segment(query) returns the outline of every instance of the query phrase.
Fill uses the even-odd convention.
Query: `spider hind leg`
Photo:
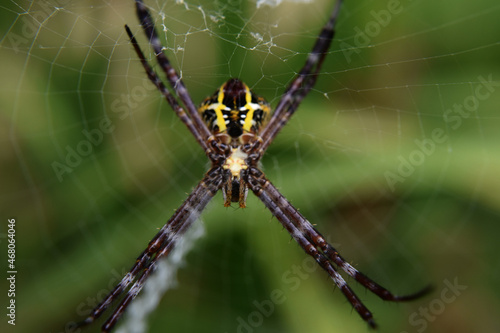
[[[354,292],[337,270],[337,267],[345,272],[368,290],[382,299],[387,301],[398,302],[410,301],[421,297],[432,291],[432,287],[428,286],[413,294],[400,296],[392,293],[357,270],[342,257],[340,255],[337,250],[327,243],[325,239],[312,225],[277,189],[264,175],[259,169],[253,167],[249,169],[247,180],[249,187],[254,193],[272,213],[300,246],[307,254],[314,258],[321,268],[326,271],[335,284],[341,291],[356,311],[370,327],[376,328],[376,324],[374,320],[371,312]]]

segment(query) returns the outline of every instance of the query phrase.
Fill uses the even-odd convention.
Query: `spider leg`
[[[79,326],[87,325],[93,322],[100,317],[107,308],[117,299],[132,285],[124,298],[116,308],[102,327],[102,332],[109,332],[123,314],[127,307],[142,289],[147,278],[155,269],[159,259],[168,255],[175,245],[178,240],[199,216],[208,203],[222,186],[222,170],[219,166],[211,169],[174,214],[150,242],[148,246],[145,250],[137,259],[135,264],[131,269],[115,287],[89,315]]]
[[[149,79],[163,95],[174,111],[189,130],[193,135],[199,144],[205,152],[209,150],[209,148],[206,142],[203,138],[198,129],[193,123],[191,119],[187,115],[183,109],[175,98],[169,91],[148,63],[144,55],[131,31],[127,25],[124,26],[134,48]]]
[[[305,234],[307,238],[311,240],[315,246],[319,248],[327,257],[345,272],[370,291],[384,300],[396,302],[408,301],[416,299],[423,296],[431,291],[432,287],[428,286],[415,293],[407,295],[395,295],[359,271],[343,258],[335,248],[328,243],[325,239],[312,225],[303,215],[298,212],[296,208],[287,201],[271,183],[270,193],[273,194],[273,200],[285,200],[286,204],[282,207],[285,213],[290,216],[291,220],[296,221],[301,232]]]
[[[326,256],[317,249],[316,247],[294,224],[290,218],[282,209],[282,204],[290,204],[284,198],[278,202],[274,200],[272,191],[270,191],[273,187],[269,181],[261,176],[259,179],[249,176],[249,187],[279,221],[295,240],[304,250],[307,254],[314,258],[317,263],[328,273],[334,282],[353,306],[358,313],[372,328],[376,327],[372,314],[368,309],[361,301],[343,278],[332,265]]]
[[[206,140],[212,135],[201,118],[196,107],[193,102],[183,82],[177,72],[171,65],[169,60],[163,51],[163,47],[154,26],[153,20],[147,6],[140,0],[136,0],[136,5],[137,15],[145,33],[155,53],[157,61],[164,72],[169,83],[186,108],[186,110],[198,131],[201,136],[202,140]]]
[[[311,224],[307,219],[294,208],[291,204],[264,175],[261,171],[255,168],[251,168],[248,177],[248,183],[250,188],[254,193],[276,217],[308,255],[312,256],[318,263],[330,276],[361,317],[372,327],[376,327],[372,314],[347,284],[343,278],[331,264],[334,263],[370,291],[385,300],[397,302],[411,300],[422,296],[429,292],[432,288],[428,287],[414,294],[405,296],[398,296],[393,294],[357,270],[343,259],[335,249],[326,242],[324,238]]]
[[[303,99],[313,87],[316,81],[318,74],[335,34],[335,26],[339,12],[342,0],[338,0],[329,19],[322,29],[304,65],[293,81],[289,85],[284,94],[278,103],[274,112],[270,120],[261,133],[262,142],[256,142],[256,152],[261,156],[279,132],[287,123]]]

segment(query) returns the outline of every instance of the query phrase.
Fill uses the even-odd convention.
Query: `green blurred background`
[[[500,263],[498,259],[500,226],[500,70],[500,6],[496,0],[345,1],[340,14],[336,37],[315,88],[263,158],[264,170],[280,190],[356,267],[397,294],[411,293],[430,283],[435,287],[434,293],[418,301],[401,304],[386,303],[348,280],[374,314],[382,332],[500,332]],[[147,79],[123,30],[124,23],[131,25],[148,57],[152,56],[135,17],[133,1],[9,1],[0,7],[2,34],[1,46],[0,117],[1,203],[0,258],[6,268],[6,218],[17,218],[17,326],[7,325],[4,314],[0,327],[1,332],[73,332],[70,322],[82,320],[85,312],[130,268],[139,253],[202,177],[208,166],[202,150]],[[205,232],[179,270],[177,288],[169,290],[150,317],[150,332],[365,332],[370,331],[321,269],[299,274],[296,268],[307,264],[306,256],[259,201],[249,194],[248,209],[224,208],[219,193],[202,216]],[[259,6],[254,1],[176,2],[148,1],[174,67],[178,68],[196,104],[230,77],[239,77],[274,105],[299,69],[332,8],[333,1],[285,2],[276,7]],[[72,172],[55,175],[54,162],[64,164],[69,150],[78,148],[86,132],[98,130],[103,134],[87,155],[73,161]],[[269,299],[276,288],[282,291],[285,301],[259,317],[257,304]],[[473,111],[443,118],[456,105],[465,105]],[[5,310],[7,284],[1,279],[1,308]],[[399,175],[398,179],[391,187],[386,175]],[[244,328],[241,323],[257,319],[262,321]],[[100,322],[84,331],[98,332]],[[482,78],[493,82],[487,87],[481,84]],[[427,142],[424,150],[414,141]],[[415,167],[400,166],[411,160]],[[101,127],[108,117],[111,125]]]

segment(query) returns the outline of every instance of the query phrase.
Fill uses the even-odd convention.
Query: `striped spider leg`
[[[308,94],[315,84],[324,59],[330,46],[335,34],[335,26],[342,2],[342,0],[337,0],[329,19],[322,29],[311,51],[308,56],[304,65],[297,75],[287,88],[278,103],[270,120],[260,133],[258,141],[254,142],[254,146],[259,146],[258,150],[253,146],[251,150],[251,154],[257,154],[261,157],[265,151],[272,142],[280,130],[284,127],[303,99]]]
[[[254,140],[248,150],[248,161],[249,167],[244,171],[245,175],[244,179],[250,189],[264,204],[280,222],[307,254],[313,257],[323,269],[327,272],[361,317],[372,327],[376,327],[372,314],[360,300],[333,266],[333,263],[369,290],[384,300],[396,302],[409,301],[419,298],[430,292],[432,288],[428,286],[413,294],[401,296],[395,295],[357,270],[342,257],[324,238],[303,215],[299,213],[265,176],[257,167],[259,161],[280,130],[284,127],[303,99],[309,92],[315,84],[319,71],[335,34],[334,29],[342,1],[338,0],[332,14],[320,33],[318,38],[302,69],[291,83],[278,103],[271,119]]]
[[[101,302],[98,306],[94,308],[86,319],[78,325],[82,326],[90,324],[100,317],[111,304],[125,294],[122,300],[102,326],[102,332],[108,332],[112,329],[123,314],[126,308],[142,289],[146,280],[156,268],[159,260],[170,253],[179,239],[199,216],[209,202],[222,186],[224,170],[219,167],[209,170],[203,179],[174,214],[149,243],[146,249],[140,255],[131,269],[115,287]]]
[[[419,298],[430,292],[432,288],[429,286],[413,294],[401,296],[395,295],[388,290],[378,284],[356,269],[343,258],[340,255],[336,249],[327,243],[325,239],[313,226],[277,189],[265,176],[260,170],[254,167],[250,167],[246,175],[249,188],[264,204],[280,222],[295,240],[304,250],[309,255],[328,273],[336,285],[342,292],[358,313],[372,328],[376,328],[376,324],[371,313],[349,286],[333,265],[335,265],[341,269],[370,291],[384,300],[396,302],[409,301]]]
[[[304,65],[285,91],[272,116],[269,104],[262,98],[254,94],[247,85],[238,79],[230,79],[196,108],[182,80],[165,55],[148,8],[141,0],[136,0],[137,17],[155,54],[156,60],[166,77],[170,88],[166,86],[148,63],[129,27],[124,27],[149,79],[165,98],[174,111],[192,134],[211,162],[211,167],[202,180],[152,240],[144,251],[137,259],[133,267],[81,324],[86,325],[98,319],[111,304],[121,298],[120,302],[102,326],[102,332],[110,332],[128,306],[142,289],[146,280],[155,269],[160,259],[169,255],[178,240],[198,217],[215,194],[221,189],[225,207],[236,201],[241,208],[245,208],[248,188],[257,196],[305,251],[314,258],[330,276],[359,314],[372,327],[376,327],[372,315],[350,288],[334,266],[339,268],[382,299],[397,302],[415,299],[429,292],[429,287],[409,296],[396,296],[358,271],[341,257],[338,253],[311,224],[305,217],[301,215],[267,179],[258,166],[259,161],[280,130],[284,127],[301,102],[313,87],[333,38],[342,0],[337,1],[330,17],[322,29]],[[180,99],[181,105],[170,91]]]
[[[165,74],[170,85],[186,108],[187,112],[198,133],[191,131],[201,146],[206,149],[204,141],[207,141],[211,134],[207,127],[203,122],[198,113],[197,109],[192,100],[183,82],[175,69],[171,65],[163,50],[163,48],[155,28],[153,20],[149,11],[144,3],[138,0],[136,3],[136,9],[138,18],[146,36],[155,54],[157,62]],[[130,30],[126,25],[126,30],[137,53],[150,79],[161,92],[164,93],[156,84],[154,80],[154,72],[146,61],[144,56]],[[172,98],[167,97],[167,101],[177,113],[176,107],[172,103]],[[186,117],[182,117],[178,114],[183,122],[187,121]],[[153,73],[153,78],[149,75]]]

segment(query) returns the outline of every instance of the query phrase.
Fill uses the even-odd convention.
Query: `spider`
[[[279,221],[297,243],[324,269],[364,321],[372,328],[376,327],[372,314],[352,290],[337,270],[342,270],[370,291],[384,300],[397,302],[413,300],[431,291],[429,286],[411,295],[399,296],[393,294],[357,270],[340,255],[313,226],[278,190],[266,177],[259,167],[259,163],[264,153],[279,132],[286,124],[304,98],[314,86],[321,67],[334,36],[336,23],[342,0],[337,1],[329,18],[320,33],[302,68],[287,88],[271,116],[271,106],[262,98],[254,94],[245,83],[236,78],[229,79],[215,93],[196,108],[183,82],[165,55],[148,8],[141,0],[136,0],[137,16],[155,54],[157,62],[165,74],[170,87],[177,95],[184,107],[177,100],[148,63],[129,27],[125,25],[126,31],[148,77],[165,98],[178,116],[192,134],[211,162],[211,167],[189,196],[150,242],[131,269],[115,287],[81,324],[86,325],[95,321],[121,295],[126,294],[102,327],[102,332],[108,332],[113,328],[128,306],[142,289],[147,279],[157,266],[158,260],[169,255],[178,240],[192,224],[219,190],[223,193],[225,207],[236,201],[241,208],[245,208],[248,190],[254,193]]]

